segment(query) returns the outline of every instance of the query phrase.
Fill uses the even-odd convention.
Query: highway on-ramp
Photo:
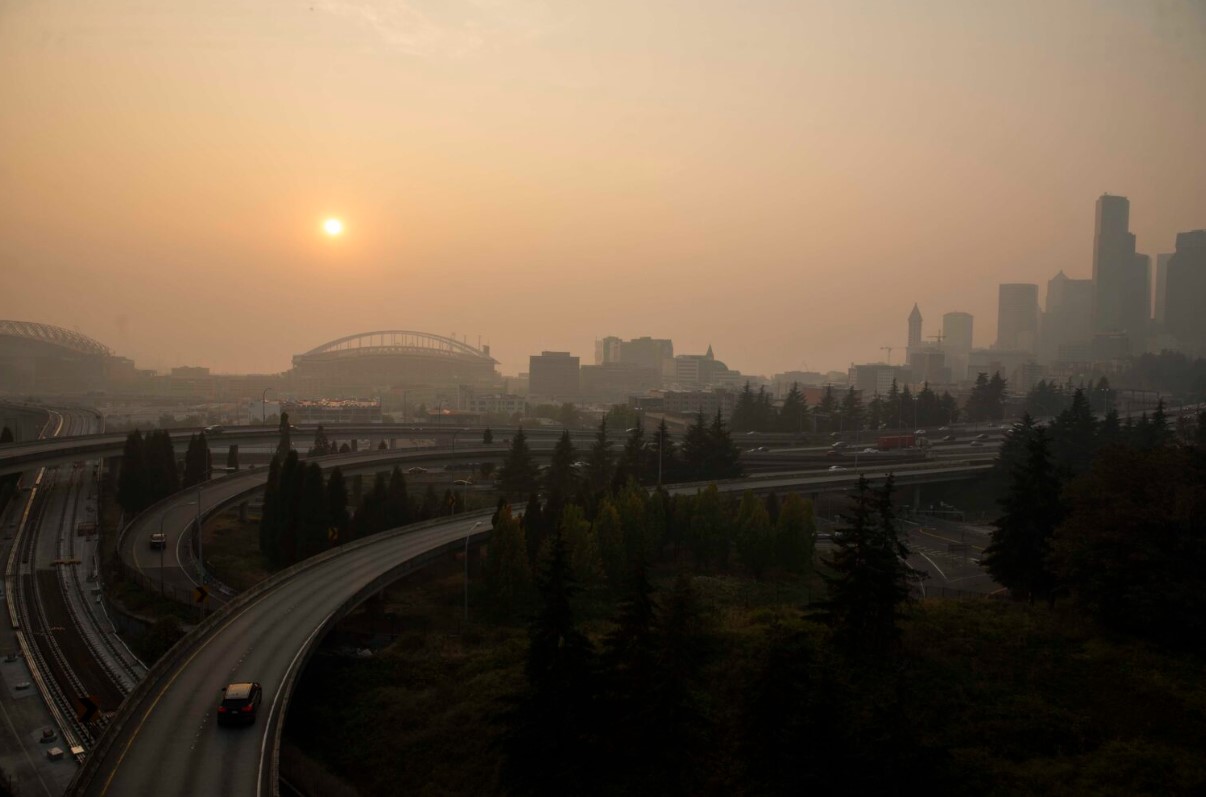
[[[224,612],[209,617],[199,630],[161,660],[128,700],[104,739],[85,764],[70,793],[94,795],[259,795],[276,793],[275,755],[291,684],[314,645],[331,625],[359,602],[427,556],[442,555],[441,548],[459,546],[479,519],[488,527],[488,511],[378,535],[316,557],[276,576],[234,599]],[[256,724],[246,728],[216,727],[216,710],[222,686],[235,681],[257,681],[264,687],[264,698]]]

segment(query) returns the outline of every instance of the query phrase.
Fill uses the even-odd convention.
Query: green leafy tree
[[[623,524],[618,511],[609,498],[600,502],[595,516],[594,529],[604,573],[609,584],[614,589],[618,589],[623,583],[628,571],[628,558],[625,544]]]
[[[1035,428],[1029,438],[1025,461],[1013,469],[1008,493],[1001,502],[1003,514],[996,522],[991,542],[985,551],[983,562],[994,579],[1017,596],[1032,602],[1038,598],[1054,603],[1056,581],[1049,562],[1051,539],[1064,514],[1060,501],[1060,481],[1053,467],[1049,450],[1049,441],[1045,429]]]
[[[723,563],[726,557],[729,535],[728,531],[729,521],[716,486],[713,484],[701,491],[694,499],[687,539],[693,557],[698,566],[706,568]]]
[[[757,579],[761,579],[765,572],[772,564],[775,552],[774,539],[771,522],[764,504],[747,491],[746,495],[743,499],[743,509],[739,514],[737,533],[737,552],[743,564]],[[750,501],[748,512],[744,507],[747,497]]]
[[[1078,603],[1107,628],[1147,638],[1175,648],[1206,651],[1206,595],[1200,582],[1206,563],[1202,518],[1206,516],[1206,459],[1204,452],[1167,447],[1145,450],[1117,446],[1100,452],[1089,473],[1071,484],[1068,491],[1068,512],[1053,535],[1051,564],[1058,582],[1072,593]]]
[[[494,607],[505,616],[513,615],[527,603],[532,582],[532,577],[523,527],[512,514],[509,506],[504,506],[491,532],[484,569],[484,582]]]
[[[589,588],[599,583],[604,574],[596,533],[584,516],[582,509],[574,503],[566,507],[561,519],[561,533],[568,551],[572,572],[576,574],[582,586]],[[542,557],[542,561],[547,559],[547,551],[552,544],[546,539],[546,552]]]
[[[571,402],[567,402],[561,405],[555,417],[561,425],[567,428],[577,428],[581,423],[581,414],[577,407]]]
[[[535,491],[538,484],[538,471],[522,427],[518,427],[512,439],[510,447],[499,474],[500,490],[507,496],[513,497],[527,495]]]
[[[816,529],[812,502],[792,492],[783,502],[775,529],[775,544],[776,558],[780,566],[789,573],[800,575],[810,572],[816,541]]]
[[[492,445],[494,436],[490,427],[487,426],[484,430],[482,440],[483,444],[488,445]]]

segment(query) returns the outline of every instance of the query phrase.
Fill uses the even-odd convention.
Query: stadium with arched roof
[[[490,355],[488,345],[480,349],[452,338],[412,330],[381,330],[355,334],[331,341],[294,357],[291,379],[295,389],[307,394],[334,397],[363,397],[377,395],[390,389],[426,386],[438,387],[485,386],[497,380],[496,362]]]
[[[75,393],[104,388],[106,363],[114,354],[107,346],[81,333],[52,325],[26,321],[0,320],[0,393]]]

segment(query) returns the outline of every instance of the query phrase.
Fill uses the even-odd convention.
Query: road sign
[[[202,604],[207,601],[209,594],[207,590],[204,586],[197,586],[193,591],[195,603]]]

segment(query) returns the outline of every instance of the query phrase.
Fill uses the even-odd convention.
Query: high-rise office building
[[[668,339],[655,339],[647,336],[622,342],[620,346],[620,362],[633,366],[652,369],[658,373],[664,375],[673,368],[674,355],[673,342]]]
[[[1046,363],[1061,361],[1086,359],[1088,349],[1093,339],[1092,315],[1094,284],[1091,279],[1070,279],[1062,270],[1048,282],[1045,309],[1042,318],[1039,351],[1040,359]]]
[[[567,352],[557,352],[545,351],[540,355],[530,355],[529,382],[529,393],[542,398],[565,401],[576,399],[580,393],[580,357],[572,356]]]
[[[1093,256],[1093,280],[1094,284],[1093,329],[1095,335],[1124,335],[1134,352],[1142,351],[1145,345],[1150,315],[1150,282],[1148,274],[1149,259],[1136,253],[1136,238],[1129,230],[1129,199],[1119,196],[1103,195],[1097,200]]]
[[[1038,301],[1038,286],[1034,284],[1011,283],[999,285],[998,326],[996,349],[1034,352],[1037,342],[1039,312]]]
[[[945,355],[945,365],[950,369],[952,381],[957,382],[967,378],[967,369],[968,357],[973,346],[973,315],[963,312],[950,312],[943,315],[942,344]]]
[[[1203,297],[1206,297],[1206,230],[1197,230],[1192,232],[1178,233],[1176,241],[1176,253],[1168,260],[1165,307],[1165,327],[1175,338],[1179,350],[1190,356],[1206,356],[1206,315],[1202,308]]]
[[[1173,253],[1163,253],[1156,256],[1157,260],[1155,280],[1153,317],[1157,324],[1164,325],[1165,319],[1167,289],[1167,269],[1169,260],[1173,257]]]
[[[620,362],[620,357],[622,342],[619,337],[611,336],[607,336],[600,340],[596,340],[595,345],[595,365],[601,365]]]

